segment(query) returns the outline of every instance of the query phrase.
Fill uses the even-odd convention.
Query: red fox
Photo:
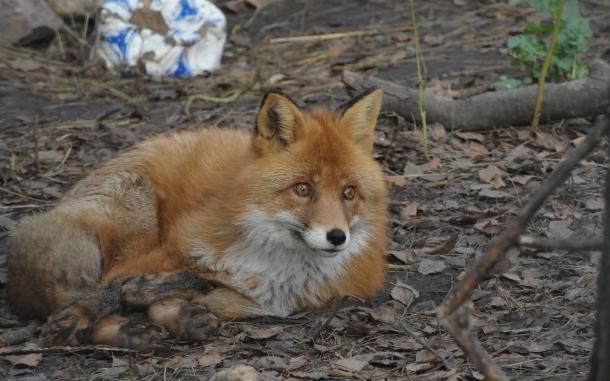
[[[7,294],[13,309],[23,317],[46,319],[41,338],[45,345],[76,345],[90,342],[120,346],[145,346],[163,335],[160,326],[181,339],[200,340],[213,333],[221,321],[269,315],[283,317],[295,312],[324,305],[334,298],[348,295],[370,299],[383,286],[387,225],[387,193],[381,168],[372,157],[373,134],[382,99],[382,91],[370,89],[334,112],[319,108],[304,112],[284,93],[272,91],[264,96],[252,134],[237,130],[209,128],[153,138],[114,159],[76,184],[53,210],[21,220],[9,240]],[[137,324],[121,314],[136,308],[145,309],[150,325]]]

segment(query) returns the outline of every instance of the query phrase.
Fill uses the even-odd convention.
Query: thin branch
[[[401,329],[415,340],[427,350],[440,360],[443,364],[447,370],[453,369],[450,363],[433,348],[424,340],[419,337],[405,322],[398,322]]]
[[[491,356],[487,353],[480,342],[470,332],[468,312],[464,307],[447,318],[442,324],[461,346],[478,368],[485,376],[485,380],[492,381],[508,381],[508,378],[495,362]]]
[[[19,349],[11,350],[6,350],[0,349],[0,356],[19,355],[38,353],[49,354],[55,353],[60,354],[78,353],[87,352],[103,351],[110,352],[138,353],[138,351],[131,349],[97,345],[88,345],[86,346],[71,347],[69,346],[56,346],[44,348]]]
[[[519,245],[538,249],[549,250],[583,251],[602,251],[603,245],[603,239],[588,239],[584,240],[572,239],[563,239],[555,240],[528,234],[524,234],[519,237]]]

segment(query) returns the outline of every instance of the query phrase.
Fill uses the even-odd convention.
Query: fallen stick
[[[468,131],[492,129],[496,127],[529,125],[533,119],[536,94],[536,86],[534,85],[507,91],[488,92],[465,99],[453,99],[436,95],[428,91],[424,91],[424,107],[428,121],[438,122],[450,130],[457,129]],[[590,74],[588,78],[556,84],[551,82],[545,85],[540,121],[545,122],[569,118],[586,117],[605,113],[610,105],[610,65],[601,59],[593,61],[590,67]],[[418,108],[418,91],[392,82],[373,77],[369,77],[345,70],[341,80],[349,87],[357,91],[372,87],[381,88],[385,93],[383,110],[397,113],[410,121],[415,120],[419,122],[420,114]]]

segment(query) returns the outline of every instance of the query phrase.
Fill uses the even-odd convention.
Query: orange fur
[[[12,239],[9,260],[9,299],[17,310],[27,311],[23,297],[36,298],[36,290],[26,293],[22,290],[31,274],[43,285],[52,285],[56,299],[50,300],[42,291],[38,300],[30,301],[46,306],[31,313],[39,317],[62,306],[70,295],[97,286],[93,282],[79,283],[78,278],[94,277],[99,285],[129,276],[191,269],[225,286],[193,299],[225,320],[321,306],[335,296],[347,295],[368,298],[374,295],[383,285],[387,221],[386,191],[380,166],[371,158],[374,126],[381,100],[381,91],[375,91],[355,100],[342,113],[316,109],[304,114],[288,97],[278,93],[270,93],[262,103],[254,133],[210,128],[153,138],[139,145],[133,150],[111,161],[78,183],[53,210],[56,226],[34,226],[35,230],[51,229],[39,238],[19,226]],[[277,304],[273,295],[260,295],[261,287],[276,287],[258,274],[239,267],[250,259],[239,256],[259,254],[248,247],[258,243],[276,254],[283,242],[269,244],[257,229],[272,229],[257,220],[287,218],[298,225],[297,232],[282,232],[288,239],[303,234],[285,249],[309,257],[303,263],[323,263],[329,257],[334,270],[313,280],[304,279],[296,286],[294,307],[290,298],[285,306]],[[310,245],[321,240],[320,233],[338,229],[351,234],[352,241],[345,240],[346,249],[317,249]],[[52,239],[54,229],[63,229],[68,226],[82,236],[83,245],[66,250]],[[33,264],[42,254],[50,267],[75,275],[64,280],[53,271],[38,268]],[[306,197],[295,194],[293,184],[308,183],[312,193]],[[88,261],[82,267],[69,267],[70,257]],[[356,194],[353,200],[344,198],[346,187],[354,187]],[[281,260],[272,271],[281,275]],[[25,242],[35,239],[33,251]],[[88,268],[99,266],[102,270],[93,272]]]

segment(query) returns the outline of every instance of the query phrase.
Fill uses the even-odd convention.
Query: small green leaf
[[[524,27],[523,33],[528,34],[537,34],[548,33],[552,32],[553,24],[551,23],[546,23],[528,22],[528,23],[525,28]]]
[[[511,90],[522,86],[523,84],[524,83],[520,80],[506,75],[501,75],[498,79],[494,84],[494,87],[496,91],[502,91]]]

